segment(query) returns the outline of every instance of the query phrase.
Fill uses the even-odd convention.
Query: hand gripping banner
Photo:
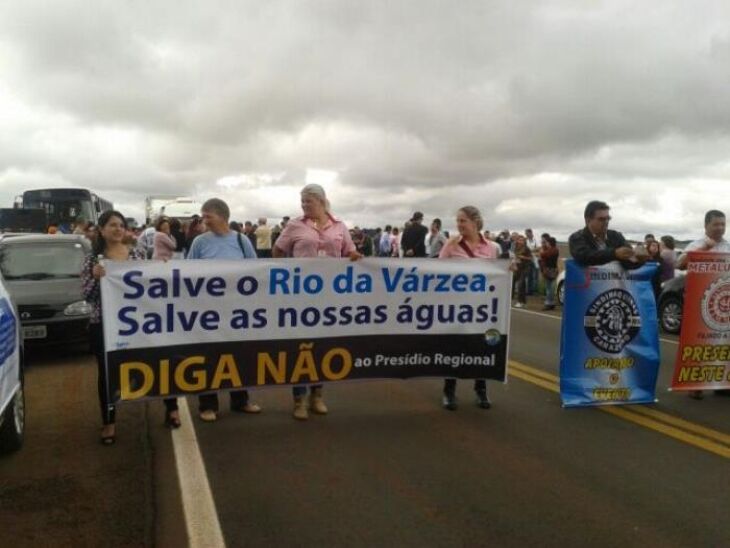
[[[724,253],[690,252],[685,286],[681,333],[671,390],[730,389],[730,254]]]
[[[582,267],[569,259],[566,263],[565,298],[561,335],[560,387],[563,406],[579,406],[636,403],[650,403],[655,401],[655,388],[660,360],[656,304],[651,282],[657,268],[656,264],[651,263],[634,270],[626,270],[617,262],[595,267]]]
[[[102,284],[103,319],[109,391],[112,401],[128,401],[242,388],[384,378],[447,377],[505,380],[509,336],[511,274],[506,260],[416,260],[372,259],[356,261],[325,259],[139,262],[109,263]]]

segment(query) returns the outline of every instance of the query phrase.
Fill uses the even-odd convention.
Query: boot
[[[477,406],[483,409],[491,409],[491,403],[488,397],[486,390],[477,390],[476,393],[477,402]]]
[[[317,414],[324,415],[328,413],[328,409],[323,400],[322,391],[322,387],[312,389],[311,391],[309,404],[312,411]]]
[[[307,407],[304,396],[298,396],[294,398],[294,404],[293,417],[298,420],[308,420],[308,412]]]
[[[447,410],[453,411],[457,410],[458,406],[456,397],[455,392],[449,391],[444,391],[442,399],[442,407]]]

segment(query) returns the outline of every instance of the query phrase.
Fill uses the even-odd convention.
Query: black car
[[[88,341],[88,326],[91,307],[83,298],[80,275],[84,259],[91,249],[89,241],[81,235],[57,235],[34,234],[33,235],[0,236],[0,272],[4,279],[6,287],[17,307],[21,323],[22,337],[27,346],[58,344],[65,345]]]
[[[680,275],[665,282],[662,287],[657,306],[659,318],[659,322],[663,331],[669,334],[679,334],[681,329],[684,294],[686,276]]]

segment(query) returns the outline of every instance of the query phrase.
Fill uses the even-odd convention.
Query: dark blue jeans
[[[530,295],[536,294],[538,289],[539,275],[539,269],[532,263],[528,266],[527,281],[527,294]]]
[[[292,393],[294,397],[301,397],[306,395],[307,387],[306,385],[297,385],[292,387]],[[318,385],[310,385],[310,392],[318,388],[322,388],[322,384]]]

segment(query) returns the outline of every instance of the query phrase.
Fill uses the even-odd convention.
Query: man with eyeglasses
[[[625,268],[634,269],[643,264],[648,259],[648,254],[635,251],[626,241],[624,237],[620,232],[608,229],[608,225],[611,218],[609,214],[609,207],[605,202],[597,201],[591,201],[586,205],[584,213],[585,228],[572,234],[569,239],[569,249],[574,260],[583,266],[591,266],[602,265],[618,259]]]

